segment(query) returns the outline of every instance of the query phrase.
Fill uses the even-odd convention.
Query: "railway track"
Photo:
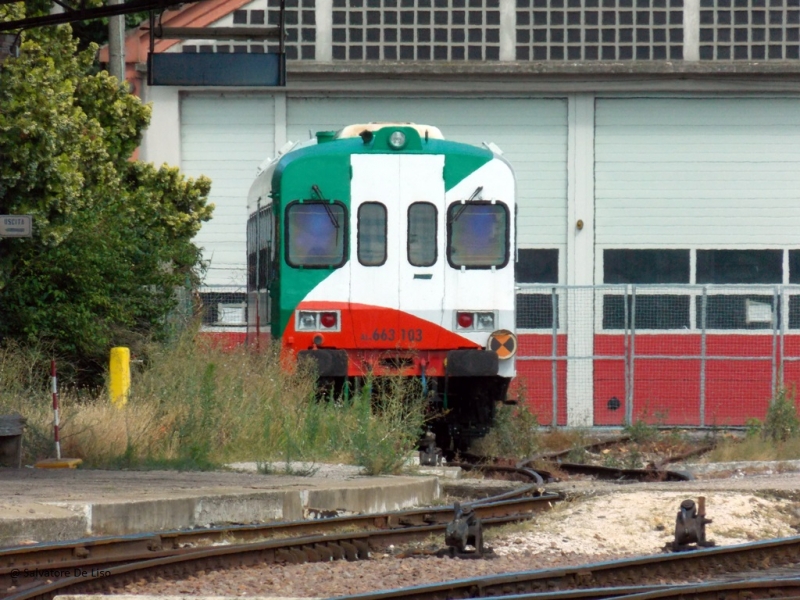
[[[337,600],[389,600],[395,598],[422,600],[440,600],[446,598],[503,597],[558,598],[627,597],[630,592],[620,592],[635,586],[648,586],[646,594],[667,593],[663,586],[665,582],[678,582],[686,586],[687,581],[706,581],[723,578],[733,573],[754,572],[773,567],[795,565],[800,561],[800,535],[796,537],[672,554],[666,554],[618,560],[564,568],[531,571],[497,575],[342,597]],[[729,585],[731,590],[743,582],[727,581],[715,585]],[[617,589],[606,596],[604,592],[594,592],[592,588]],[[660,597],[654,596],[631,595],[630,598]]]
[[[454,506],[284,523],[229,527],[81,540],[67,543],[43,544],[0,550],[0,598],[14,599],[49,598],[59,592],[92,590],[114,581],[115,585],[155,574],[188,574],[201,569],[268,563],[291,563],[342,559],[353,560],[368,558],[371,549],[443,533],[454,518]],[[540,488],[541,477],[535,476],[528,470],[522,470],[533,483],[500,495],[465,503],[487,527],[527,519],[564,498],[559,494],[543,493]]]
[[[454,518],[454,507],[438,507],[378,514],[335,517],[317,520],[261,525],[243,525],[209,529],[78,540],[70,543],[44,544],[0,550],[0,598],[7,600],[49,599],[58,593],[102,591],[110,585],[118,586],[155,576],[180,577],[201,570],[261,564],[364,559],[374,549],[443,533]],[[526,465],[512,467],[463,464],[462,468],[509,474],[533,482],[506,493],[465,504],[486,527],[526,519],[562,499],[562,495],[545,493],[542,486],[549,475]],[[456,597],[469,597],[469,593],[459,590],[457,585],[445,595]],[[439,590],[431,589],[432,597],[442,597]]]

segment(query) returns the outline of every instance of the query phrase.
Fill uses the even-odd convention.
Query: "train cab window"
[[[286,209],[286,223],[285,227],[286,237],[286,260],[289,266],[311,268],[328,268],[342,266],[346,261],[347,218],[345,206],[339,202],[332,203],[316,201],[294,202],[289,204]]]
[[[357,236],[357,253],[359,262],[366,266],[379,266],[385,263],[387,256],[387,211],[385,206],[376,202],[368,202],[360,205],[358,209]]]
[[[463,267],[477,269],[506,266],[509,259],[509,212],[507,207],[499,201],[493,204],[487,201],[455,203],[449,207],[447,216],[448,230],[448,261],[453,268]]]
[[[407,239],[408,261],[412,266],[426,267],[434,265],[437,260],[437,209],[433,204],[426,202],[417,202],[410,205],[408,211],[408,226]]]

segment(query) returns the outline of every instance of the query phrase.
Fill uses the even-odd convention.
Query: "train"
[[[437,127],[411,123],[366,123],[346,126],[336,132],[324,131],[304,142],[287,145],[277,157],[262,164],[248,196],[247,253],[248,277],[247,309],[248,343],[267,338],[279,341],[283,353],[315,362],[320,385],[338,392],[371,377],[419,378],[432,409],[441,416],[431,423],[440,447],[459,450],[486,433],[493,422],[498,402],[505,401],[516,366],[515,308],[516,184],[512,167],[493,143],[478,146],[446,140]]]

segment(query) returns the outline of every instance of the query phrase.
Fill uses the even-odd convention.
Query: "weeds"
[[[800,458],[800,422],[795,401],[796,394],[794,389],[780,388],[770,403],[764,421],[754,418],[748,420],[744,439],[726,438],[708,455],[708,460],[720,462],[741,461],[789,460]]]
[[[797,437],[800,432],[800,421],[797,414],[797,408],[795,402],[795,391],[784,388],[780,388],[769,406],[761,432],[762,437],[777,442],[784,442],[791,438]]]
[[[496,412],[494,424],[488,434],[473,445],[473,451],[484,456],[522,459],[530,457],[540,451],[541,445],[537,431],[539,427],[537,416],[533,414],[524,403],[516,406],[500,405]]]
[[[377,383],[375,405],[365,393],[350,400],[322,401],[315,400],[316,378],[310,366],[301,364],[291,373],[282,369],[278,347],[254,353],[245,349],[221,350],[187,335],[169,345],[149,347],[147,367],[134,374],[128,404],[120,409],[110,404],[105,393],[71,389],[61,389],[61,426],[62,454],[82,459],[89,467],[207,469],[235,461],[283,462],[294,475],[312,474],[315,461],[357,462],[373,473],[397,471],[414,445],[424,419],[421,398],[412,392],[415,382],[405,383],[405,391]],[[0,414],[18,412],[28,419],[24,443],[26,464],[53,455],[52,415],[48,382],[49,355],[44,350],[26,350],[9,345],[0,348]],[[312,465],[309,469],[293,466],[299,462]]]
[[[420,437],[425,420],[426,401],[422,393],[421,384],[418,380],[386,377],[367,380],[359,392],[355,394],[349,402],[356,417],[356,425],[352,440],[354,460],[357,465],[362,466],[367,474],[372,475],[383,473],[397,473],[405,466],[408,455],[415,447]]]
[[[656,441],[659,437],[659,431],[657,426],[649,424],[642,419],[637,419],[634,423],[625,425],[622,432],[629,436],[632,442],[640,444]]]

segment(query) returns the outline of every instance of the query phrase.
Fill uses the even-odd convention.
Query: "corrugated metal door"
[[[797,246],[800,217],[800,104],[797,98],[659,98],[597,99],[596,104],[595,133],[596,281],[603,282],[606,249],[668,249],[685,255],[686,267],[675,271],[674,284],[699,282],[699,252],[735,249],[754,252]],[[744,311],[747,288],[710,290],[708,298],[726,319],[707,323],[700,317],[704,300],[697,289],[639,286],[634,316],[622,317],[605,294],[602,317],[596,317],[595,355],[623,351],[636,358],[632,388],[626,389],[623,362],[595,363],[595,425],[619,424],[625,412],[612,407],[613,398],[630,396],[628,409],[634,419],[659,417],[666,424],[700,424],[702,412],[705,424],[742,422],[741,414],[769,397],[770,359],[746,366],[740,361],[711,360],[701,379],[700,361],[662,361],[658,356],[698,356],[701,347],[711,355],[745,357],[761,351],[765,357],[775,352],[770,331],[746,331],[736,327],[739,308]],[[625,320],[636,327],[635,345],[624,338]],[[632,261],[632,278],[648,279],[638,261]],[[640,263],[655,273],[658,266],[641,258]],[[616,309],[618,317],[614,324],[605,321]],[[770,296],[761,302],[770,311]],[[617,295],[616,307],[624,306]]]
[[[195,241],[204,249],[204,259],[211,263],[205,279],[206,287],[227,286],[244,287],[246,283],[246,251],[247,193],[255,178],[257,167],[269,156],[274,155],[274,102],[272,97],[264,95],[190,94],[181,98],[181,145],[182,169],[189,176],[207,175],[213,181],[209,200],[216,205],[212,221],[204,224]]]
[[[422,123],[439,127],[447,140],[479,145],[483,142],[494,142],[502,149],[513,167],[518,181],[519,227],[519,246],[566,249],[567,147],[567,99],[427,98],[338,98],[288,98],[288,139],[300,142],[319,130],[337,130],[348,124],[393,121]]]
[[[800,217],[800,205],[797,201],[800,184],[800,99],[758,98],[638,99],[597,99],[596,104],[595,153],[596,165],[596,242],[599,251],[604,247],[719,247],[735,245],[780,247],[797,243],[797,224]]]

